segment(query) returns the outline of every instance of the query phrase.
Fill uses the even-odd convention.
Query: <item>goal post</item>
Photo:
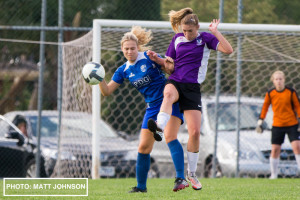
[[[68,111],[87,113],[93,117],[83,128],[92,134],[77,133],[78,140],[72,141],[70,137],[64,134],[64,127],[61,132],[62,155],[72,157],[69,152],[76,147],[79,151],[72,152],[76,159],[71,163],[62,162],[61,169],[61,175],[65,177],[86,177],[96,179],[102,176],[104,172],[111,172],[111,177],[133,177],[135,173],[135,165],[130,170],[122,168],[121,157],[128,159],[137,155],[120,152],[114,152],[119,146],[104,147],[99,145],[103,139],[102,134],[103,128],[98,125],[104,122],[109,125],[115,130],[124,132],[132,136],[138,136],[146,107],[144,100],[141,94],[126,81],[110,96],[102,98],[98,84],[92,87],[84,82],[81,76],[82,67],[91,60],[102,64],[106,70],[105,80],[109,81],[117,68],[126,62],[120,47],[120,41],[123,35],[130,30],[133,25],[137,25],[152,31],[153,37],[149,44],[153,50],[163,56],[166,51],[174,33],[169,22],[165,21],[104,20],[95,18],[92,31],[73,41],[63,43],[63,81],[62,114],[63,118]],[[265,92],[272,86],[270,79],[271,72],[282,69],[286,74],[286,84],[300,91],[300,47],[300,26],[295,25],[245,24],[222,23],[217,27],[233,46],[234,52],[230,55],[221,55],[221,68],[220,95],[236,95],[236,84],[237,76],[241,76],[241,96],[264,98]],[[155,173],[159,172],[161,177],[174,177],[175,174],[167,145],[163,142],[155,143],[151,156],[151,164],[158,164],[152,168]],[[206,78],[201,87],[201,94],[206,95],[215,95],[217,56],[216,52],[211,50]],[[242,36],[241,54],[242,67],[241,74],[237,74],[236,70],[238,59],[238,36]],[[184,125],[178,138],[186,151],[186,139],[183,133]],[[200,23],[200,31],[209,32],[208,28],[210,23]],[[199,175],[208,174],[200,164],[198,170]],[[107,163],[109,155],[107,153],[114,154],[115,158],[110,161],[119,163]],[[201,140],[200,148],[211,148]],[[71,122],[62,118],[62,127]],[[158,159],[163,154],[167,155],[164,161]],[[108,166],[113,166],[116,173],[113,173],[113,169]],[[137,142],[134,147],[137,153]],[[224,176],[231,176],[225,172]],[[84,145],[77,142],[81,140]],[[252,174],[251,169],[248,174]],[[166,163],[170,164],[164,167]]]
[[[129,28],[135,25],[141,26],[145,28],[164,28],[171,29],[170,23],[165,21],[142,21],[120,20],[109,20],[95,19],[93,22],[93,61],[100,63],[101,61],[101,27],[125,27]],[[99,144],[96,142],[100,140],[99,132],[101,131],[97,125],[100,118],[101,101],[100,96],[100,91],[98,86],[93,86],[93,142],[93,154],[92,175],[93,179],[100,177],[98,173],[99,169],[99,154],[100,156]],[[223,31],[234,31],[238,32],[249,31],[260,31],[291,32],[300,32],[300,25],[281,25],[259,24],[242,24],[226,23],[222,23],[218,26],[218,30]],[[200,23],[200,30],[208,31],[210,23]],[[300,61],[296,59],[298,62]],[[116,39],[119,40],[119,38]]]

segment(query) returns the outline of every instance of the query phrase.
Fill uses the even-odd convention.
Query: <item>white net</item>
[[[236,90],[238,50],[241,54],[241,102],[241,107],[239,175],[244,177],[266,177],[270,175],[269,160],[271,147],[270,138],[270,131],[266,130],[263,135],[258,135],[254,131],[262,103],[262,99],[267,91],[273,86],[270,80],[271,73],[277,70],[282,70],[286,75],[286,85],[294,88],[300,94],[300,33],[296,32],[244,31],[228,30],[222,32],[234,48],[234,52],[229,56],[221,55],[220,110],[218,121],[219,125],[217,161],[217,176],[234,176],[236,169],[236,114],[237,110],[235,94]],[[61,175],[69,177],[91,177],[91,143],[92,137],[90,131],[92,121],[88,120],[80,126],[84,131],[79,131],[74,140],[72,135],[64,134],[65,128],[71,121],[68,116],[67,112],[76,112],[78,117],[78,112],[91,113],[91,86],[85,83],[81,76],[81,70],[84,64],[91,60],[92,52],[92,32],[76,40],[64,44],[64,53],[63,64],[64,68],[63,93],[63,114],[61,140],[61,153],[68,155],[71,150],[72,160],[66,158],[59,167]],[[146,106],[142,96],[127,82],[126,82],[111,95],[107,97],[101,97],[101,117],[104,121],[100,128],[110,125],[106,134],[101,136],[101,168],[100,173],[102,177],[131,177],[135,176],[136,153],[138,142],[128,137],[127,141],[111,135],[107,132],[114,132],[115,135],[125,136],[121,133],[117,134],[112,130],[123,132],[128,136],[138,136]],[[214,101],[216,78],[217,54],[212,50],[210,57],[206,79],[201,88],[204,104],[199,164],[197,172],[199,176],[211,176],[214,134]],[[120,49],[120,40],[124,33],[129,31],[131,27],[126,28],[114,27],[106,27],[101,29],[101,64],[105,67],[106,73],[105,80],[108,82],[116,69],[126,61]],[[175,173],[170,154],[165,141],[155,144],[151,157],[152,166],[149,175],[156,177],[174,177]],[[151,28],[153,35],[153,39],[150,44],[156,52],[164,55],[174,33],[169,27],[164,28]],[[282,147],[279,176],[295,176],[297,166],[288,139]],[[178,137],[186,152],[186,148],[188,135],[183,124]],[[237,48],[238,37],[242,37],[241,50]],[[273,118],[269,116],[267,121],[270,128]],[[104,141],[107,145],[102,144]]]

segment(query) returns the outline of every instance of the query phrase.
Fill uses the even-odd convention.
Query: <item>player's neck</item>
[[[284,87],[276,87],[276,91],[281,92],[285,89],[285,85]]]

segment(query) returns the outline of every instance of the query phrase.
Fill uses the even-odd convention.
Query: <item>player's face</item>
[[[128,40],[130,41],[125,41],[122,46],[122,50],[124,55],[129,62],[131,63],[135,62],[135,61],[137,58],[138,54],[138,50],[136,42],[132,40]]]
[[[275,73],[273,76],[273,83],[276,89],[276,90],[280,91],[284,89],[285,85],[285,80],[283,75],[281,74]]]
[[[191,25],[181,24],[181,27],[183,32],[186,39],[190,41],[194,40],[197,37],[198,33],[199,25],[195,26],[196,25]]]

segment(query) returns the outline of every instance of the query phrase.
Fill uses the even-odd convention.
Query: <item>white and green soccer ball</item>
[[[104,68],[101,64],[94,62],[87,62],[89,63],[85,64],[82,70],[82,75],[84,79],[88,84],[92,85],[96,85],[100,83],[104,78],[105,76],[105,72]]]

